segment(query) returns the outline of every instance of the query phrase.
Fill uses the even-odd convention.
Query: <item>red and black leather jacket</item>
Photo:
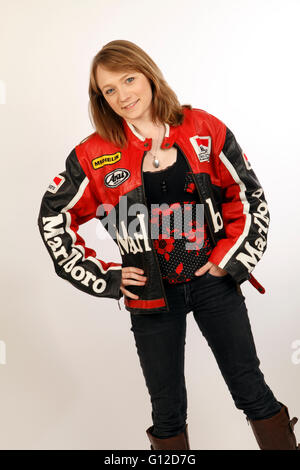
[[[81,290],[94,296],[111,298],[119,300],[124,294],[120,291],[122,267],[133,266],[143,269],[147,279],[145,286],[128,286],[128,290],[139,294],[139,299],[135,300],[124,296],[124,302],[126,310],[137,314],[165,312],[169,310],[159,265],[150,234],[149,221],[141,211],[131,212],[129,208],[146,206],[142,167],[143,159],[147,151],[151,150],[152,139],[141,136],[129,122],[123,119],[123,125],[127,138],[126,148],[121,149],[103,139],[96,132],[75,147],[66,158],[66,169],[53,179],[43,197],[38,220],[39,231],[53,261],[56,273]],[[238,285],[248,280],[263,294],[264,289],[251,274],[266,249],[270,216],[263,189],[246,156],[229,128],[219,119],[203,110],[183,108],[185,118],[180,126],[165,125],[166,132],[161,147],[167,149],[174,146],[181,150],[185,157],[203,209],[213,247],[208,260],[229,272]],[[86,247],[84,239],[78,234],[78,227],[94,217],[101,221],[119,247],[122,263],[105,262],[97,257],[95,250]]]

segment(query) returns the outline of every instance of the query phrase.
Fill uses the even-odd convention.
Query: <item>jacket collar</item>
[[[128,121],[123,118],[123,126],[126,135],[127,141],[132,143],[136,146],[145,151],[151,150],[152,146],[152,138],[146,138],[137,132],[133,125]],[[175,142],[178,131],[179,126],[171,126],[164,122],[165,128],[165,134],[161,146],[162,149],[167,149],[172,147],[174,142]]]

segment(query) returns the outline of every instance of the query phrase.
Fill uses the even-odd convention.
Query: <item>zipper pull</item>
[[[119,308],[121,310],[119,299],[117,300]]]

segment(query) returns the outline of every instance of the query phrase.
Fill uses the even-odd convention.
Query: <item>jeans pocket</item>
[[[228,273],[224,275],[220,276],[217,276],[213,275],[207,271],[206,274],[214,279],[220,279],[229,278],[227,277],[231,274]]]

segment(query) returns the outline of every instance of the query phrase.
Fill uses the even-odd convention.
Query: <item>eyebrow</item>
[[[120,78],[120,80],[121,80],[129,74],[134,72],[129,72],[127,73]],[[106,87],[111,86],[113,86],[111,84],[107,84],[103,86],[102,89],[104,90]]]

